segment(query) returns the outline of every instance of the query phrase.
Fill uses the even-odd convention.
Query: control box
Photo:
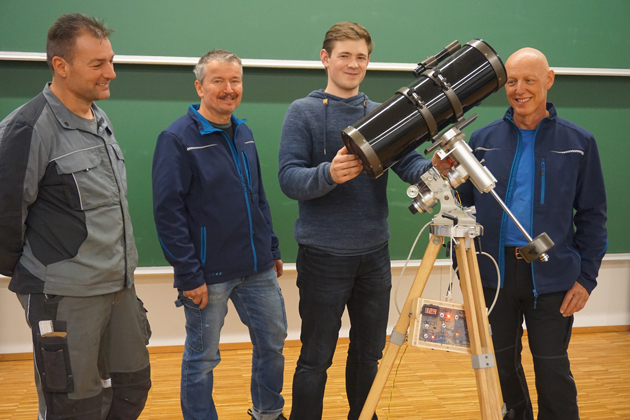
[[[409,346],[423,347],[470,354],[470,345],[464,308],[463,304],[420,298],[415,298],[412,303],[409,339]]]

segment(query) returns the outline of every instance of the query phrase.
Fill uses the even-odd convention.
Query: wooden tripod
[[[503,420],[503,402],[490,331],[474,243],[470,238],[454,238],[465,311],[471,349],[471,357],[476,380],[482,420]],[[433,235],[431,238],[397,323],[390,337],[390,341],[360,416],[358,420],[368,420],[372,418],[396,358],[408,332],[412,302],[416,298],[422,295],[444,239],[442,236]]]

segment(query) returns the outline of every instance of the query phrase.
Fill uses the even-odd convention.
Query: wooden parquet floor
[[[378,419],[480,419],[476,387],[469,356],[460,354],[408,347],[395,377],[395,387],[392,392],[393,372],[377,409]],[[630,333],[626,332],[574,334],[569,351],[577,387],[582,420],[630,419]],[[215,371],[215,387],[214,398],[220,418],[224,420],[250,420],[246,412],[250,406],[249,385],[251,350],[223,350],[221,363]],[[31,361],[8,361],[0,363],[0,420],[35,420],[37,403]],[[179,407],[179,385],[180,353],[151,353],[153,384],[146,407],[140,420],[178,420],[182,418]],[[325,398],[323,420],[344,420],[347,414],[344,383],[344,363],[348,344],[339,344],[330,370]],[[292,376],[300,347],[286,347],[285,351],[286,361],[284,395],[286,400],[285,415],[290,413]],[[524,365],[531,390],[535,390],[531,357],[524,339]]]

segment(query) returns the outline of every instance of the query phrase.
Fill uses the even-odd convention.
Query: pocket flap
[[[67,174],[88,170],[94,168],[100,164],[101,158],[96,150],[89,150],[87,151],[78,151],[54,160],[58,167],[60,173]]]
[[[118,159],[124,161],[124,157],[122,151],[122,150],[118,144],[116,143],[112,143],[111,145]]]

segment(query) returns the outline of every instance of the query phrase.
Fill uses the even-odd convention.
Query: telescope
[[[545,232],[533,240],[494,190],[496,179],[492,174],[474,155],[467,143],[461,130],[476,118],[476,114],[469,118],[464,117],[465,113],[504,86],[507,80],[506,70],[499,56],[490,45],[479,39],[474,39],[462,47],[458,41],[454,41],[438,53],[419,63],[413,75],[418,79],[411,84],[396,91],[394,96],[341,133],[343,141],[350,153],[357,155],[361,159],[364,173],[373,178],[379,177],[400,159],[427,141],[433,142],[425,153],[441,148],[436,152],[443,160],[451,157],[456,164],[443,176],[436,168],[432,168],[423,175],[420,183],[409,187],[407,193],[412,199],[411,211],[432,213],[432,209],[438,202],[442,202],[441,211],[434,217],[431,232],[436,235],[443,236],[473,238],[480,235],[482,227],[475,223],[474,208],[464,208],[458,205],[453,189],[469,179],[481,193],[490,193],[515,223],[529,243],[519,251],[528,264],[538,258],[545,263],[549,259],[546,253],[554,244]],[[449,125],[453,125],[440,136],[439,132]]]
[[[372,178],[378,177],[401,158],[425,142],[435,139],[439,131],[461,119],[465,113],[491,94],[499,90],[506,82],[506,73],[505,68],[498,55],[488,44],[481,40],[472,40],[462,48],[458,41],[454,41],[437,54],[420,63],[414,73],[418,79],[409,86],[399,89],[394,96],[352,126],[342,131],[342,138],[349,151],[361,158],[365,172]]]

